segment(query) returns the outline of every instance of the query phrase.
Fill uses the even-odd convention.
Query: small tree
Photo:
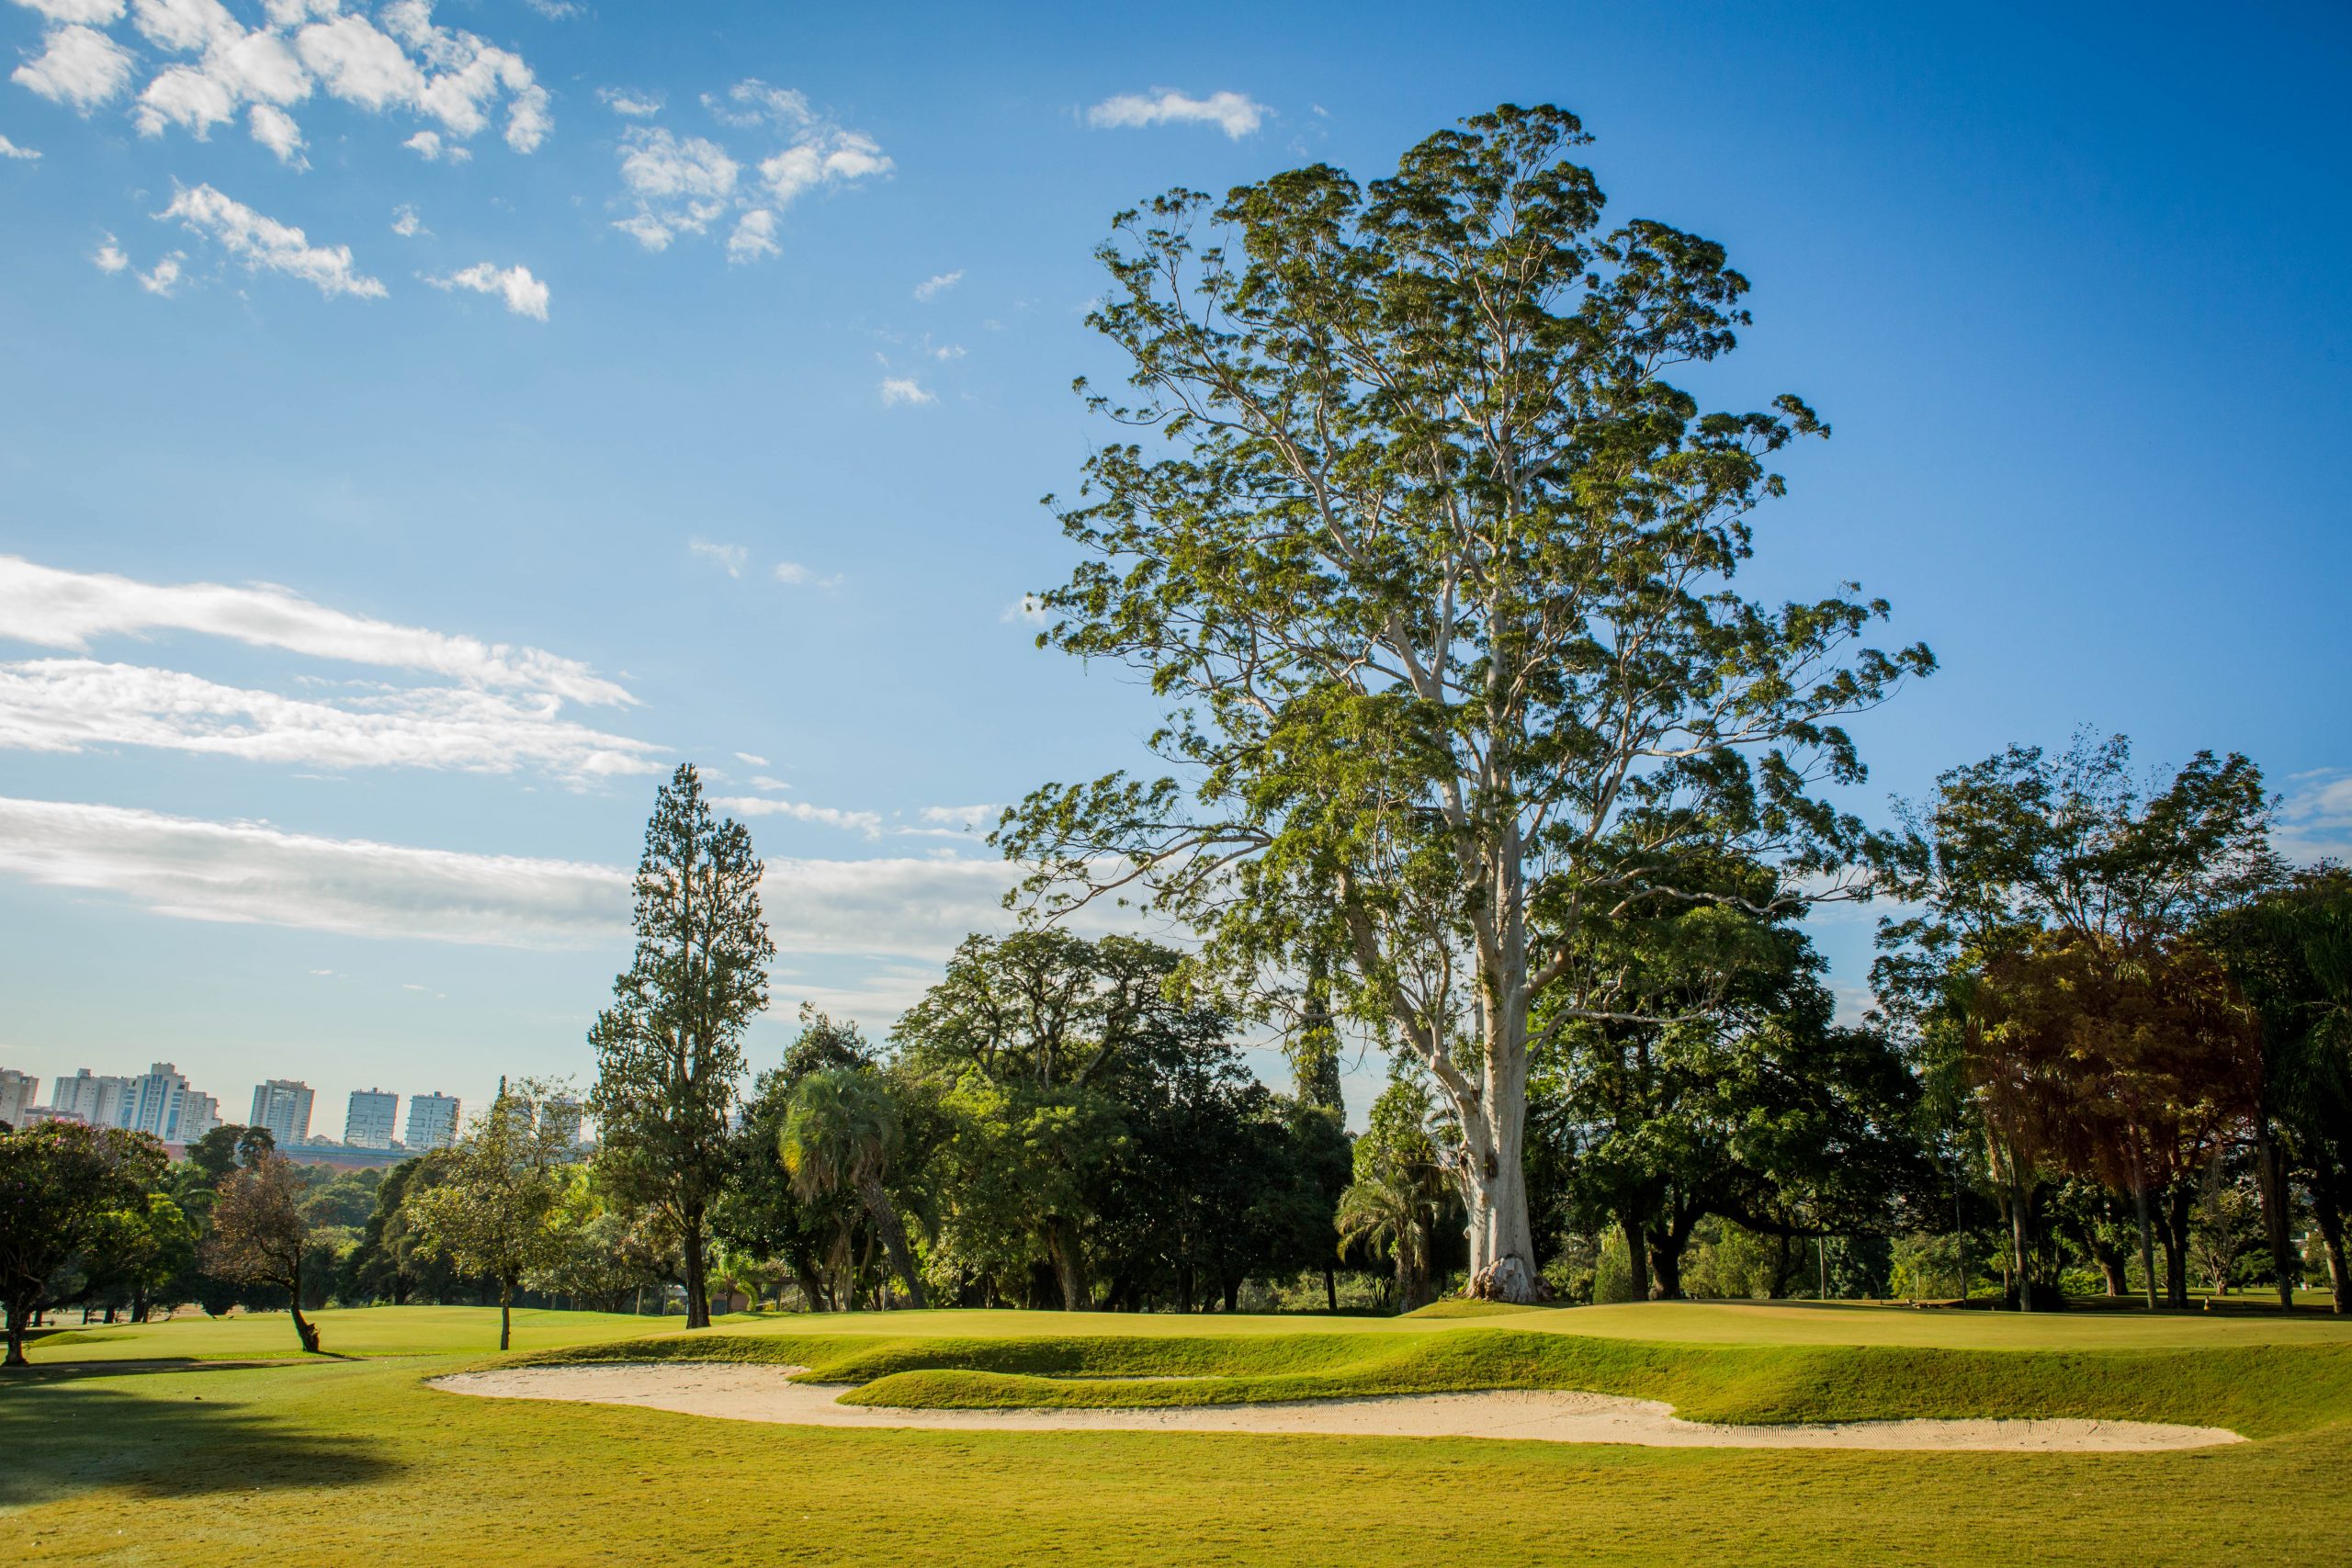
[[[0,1303],[6,1306],[6,1366],[24,1366],[23,1336],[28,1320],[47,1303],[51,1280],[100,1243],[115,1214],[127,1208],[144,1208],[148,1194],[162,1179],[167,1160],[161,1145],[146,1134],[51,1121],[21,1132],[0,1131]]]
[[[403,1204],[409,1222],[429,1250],[448,1258],[462,1272],[493,1279],[500,1292],[502,1352],[511,1348],[511,1308],[514,1291],[526,1280],[559,1267],[565,1260],[568,1170],[573,1145],[573,1131],[558,1116],[535,1117],[534,1109],[556,1096],[557,1087],[528,1079],[511,1091],[503,1082],[491,1109],[454,1147],[438,1183],[416,1192]]]
[[[927,1306],[926,1295],[910,1248],[903,1223],[883,1183],[901,1143],[899,1119],[888,1089],[870,1075],[842,1067],[809,1074],[795,1089],[779,1140],[779,1154],[804,1200],[840,1190],[854,1192],[864,1206],[916,1309]]]
[[[254,1160],[222,1181],[212,1210],[212,1228],[202,1250],[206,1268],[214,1274],[235,1282],[285,1290],[288,1308],[305,1353],[320,1351],[319,1330],[302,1316],[301,1301],[305,1258],[312,1230],[300,1207],[307,1191],[291,1161],[272,1150],[261,1150]]]
[[[660,1207],[676,1229],[684,1249],[688,1328],[708,1325],[705,1250],[707,1215],[734,1163],[727,1125],[745,1068],[741,1037],[767,1001],[766,963],[774,954],[758,897],[763,868],[741,823],[713,818],[694,767],[684,764],[658,794],[635,884],[637,947],[631,967],[615,979],[615,1003],[598,1017],[589,1034],[600,1071],[590,1102],[600,1137],[599,1165],[619,1198]]]

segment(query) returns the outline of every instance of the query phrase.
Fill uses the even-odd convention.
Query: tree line
[[[1507,105],[1426,138],[1377,180],[1316,164],[1211,197],[1180,187],[1114,218],[1093,325],[1128,367],[1125,390],[1080,389],[1113,429],[1055,516],[1080,558],[1068,581],[1037,594],[1044,647],[1131,666],[1164,709],[1150,749],[1167,772],[1044,784],[1004,815],[992,837],[1021,876],[1022,929],[969,941],[883,1042],[817,1014],[746,1095],[745,1034],[769,1000],[760,864],[742,825],[713,818],[691,767],[661,789],[634,886],[636,952],[594,1024],[596,1158],[537,1168],[523,1118],[387,1177],[348,1250],[351,1291],[393,1298],[469,1279],[487,1300],[545,1290],[608,1302],[667,1280],[700,1326],[714,1283],[840,1310],[897,1301],[1196,1309],[1306,1283],[1338,1306],[1343,1270],[1381,1268],[1386,1305],[1411,1305],[1458,1275],[1470,1294],[1511,1302],[1728,1293],[1980,1293],[2034,1309],[2087,1292],[2168,1303],[2257,1278],[2289,1300],[2311,1231],[2341,1304],[2351,1129],[2345,871],[2289,866],[2271,844],[2272,797],[2245,757],[2200,753],[2171,778],[2140,779],[2120,739],[2011,750],[1951,772],[1889,826],[1849,808],[1868,773],[1849,726],[1937,668],[1926,646],[1871,647],[1892,608],[1855,585],[1773,604],[1741,590],[1788,455],[1831,427],[1792,392],[1747,410],[1710,407],[1687,385],[1738,346],[1750,286],[1719,243],[1651,219],[1612,219],[1573,113]],[[35,1130],[6,1158],[71,1165],[83,1209],[122,1214],[177,1180],[121,1138]],[[1887,898],[1868,1014],[1841,1013],[1805,928],[1813,908]],[[106,1273],[95,1218],[10,1256],[10,1315]],[[217,1244],[209,1269],[300,1307],[317,1251]],[[308,1223],[266,1151],[242,1145],[225,1213]],[[1064,916],[1120,902],[1182,930],[1184,946],[1072,935]],[[1351,1139],[1339,1101],[1342,1041],[1390,1061],[1391,1079]],[[1280,1041],[1294,1069],[1280,1089],[1244,1069],[1240,1040]]]

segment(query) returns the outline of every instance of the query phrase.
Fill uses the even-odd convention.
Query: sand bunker
[[[2245,1440],[2225,1428],[2079,1419],[1891,1420],[1829,1424],[1742,1426],[1684,1422],[1664,1403],[1570,1391],[1501,1391],[1251,1404],[1139,1409],[1045,1408],[971,1410],[869,1407],[838,1404],[843,1385],[793,1383],[790,1367],[715,1363],[629,1363],[516,1368],[434,1379],[435,1387],[472,1395],[630,1405],[729,1419],[831,1427],[1001,1431],[1114,1430],[1397,1437],[1455,1437],[1646,1446],[2098,1452],[2136,1452],[2200,1447]]]

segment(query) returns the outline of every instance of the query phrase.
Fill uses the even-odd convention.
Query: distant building
[[[125,1110],[118,1125],[148,1134],[164,1142],[182,1142],[181,1122],[189,1090],[187,1079],[169,1062],[152,1064],[149,1072],[130,1080],[125,1091]]]
[[[421,1151],[448,1147],[455,1142],[461,1103],[458,1098],[436,1093],[414,1095],[410,1098],[405,1140],[408,1149]]]
[[[274,1078],[255,1087],[247,1124],[267,1130],[279,1148],[288,1148],[303,1142],[309,1137],[314,1091],[304,1082]]]
[[[212,1095],[190,1089],[184,1096],[175,1141],[184,1144],[190,1143],[222,1125],[218,1099]]]
[[[90,1125],[102,1127],[126,1125],[125,1115],[129,1089],[134,1079],[112,1076],[95,1076],[86,1068],[81,1068],[72,1078],[59,1077],[52,1086],[50,1108],[61,1117],[78,1120]]]
[[[351,1092],[343,1143],[353,1148],[389,1149],[395,1139],[399,1097],[396,1093],[373,1089]]]
[[[567,1147],[577,1149],[581,1145],[581,1130],[582,1120],[582,1109],[579,1102],[565,1098],[555,1098],[548,1100],[537,1111],[540,1131],[560,1134]]]
[[[27,1114],[38,1098],[39,1078],[12,1068],[0,1068],[0,1121],[14,1128],[27,1125]]]

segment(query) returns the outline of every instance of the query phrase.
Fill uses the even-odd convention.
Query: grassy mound
[[[1937,1417],[2081,1417],[2221,1425],[2255,1437],[2352,1422],[2352,1347],[2232,1347],[2202,1350],[1982,1351],[1891,1347],[1702,1346],[1469,1328],[1446,1334],[1204,1336],[1121,1339],[1096,1336],[1005,1339],[728,1334],[616,1341],[509,1358],[509,1365],[679,1359],[804,1366],[806,1381],[855,1384],[844,1403],[915,1408],[1161,1407],[1502,1389],[1566,1389],[1663,1400],[1690,1420],[1753,1423]]]

